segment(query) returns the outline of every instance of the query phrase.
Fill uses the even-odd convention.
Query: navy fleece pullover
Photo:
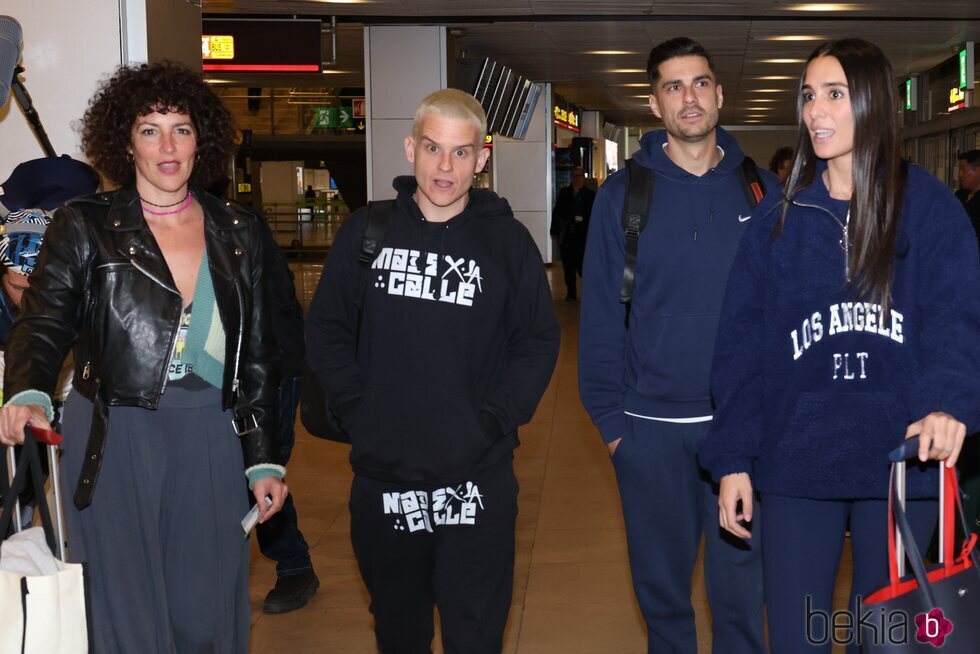
[[[626,413],[647,417],[678,419],[709,416],[713,413],[709,387],[711,356],[727,276],[740,239],[752,212],[736,170],[745,157],[734,138],[718,127],[716,141],[725,154],[719,164],[699,178],[675,165],[662,149],[668,137],[663,130],[645,134],[633,159],[656,173],[649,221],[640,237],[629,329],[624,326],[625,310],[619,299],[624,267],[625,239],[621,223],[626,187],[626,171],[614,173],[599,190],[594,204],[584,263],[579,354],[579,384],[582,401],[607,443],[624,434]],[[767,171],[760,170],[766,189],[778,189],[778,179]]]
[[[888,452],[902,442],[908,425],[932,412],[945,411],[968,426],[968,435],[980,428],[980,269],[975,237],[964,210],[950,191],[925,170],[911,165],[903,201],[890,310],[860,300],[846,287],[840,225],[847,219],[847,202],[831,199],[820,175],[794,198],[779,238],[769,238],[783,208],[779,197],[768,196],[756,210],[732,268],[715,349],[712,385],[718,407],[710,435],[699,445],[700,462],[717,479],[728,473],[751,472],[755,487],[764,493],[819,499],[883,498],[887,495]],[[912,466],[907,475],[908,497],[936,496],[935,467]]]

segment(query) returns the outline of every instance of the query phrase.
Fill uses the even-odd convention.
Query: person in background
[[[777,148],[769,162],[769,170],[778,176],[780,185],[784,185],[790,173],[793,160],[793,148],[788,146]]]
[[[979,242],[980,240],[980,150],[973,149],[962,153],[958,157],[958,166],[957,170],[960,187],[956,194],[963,204],[972,223]]]
[[[0,308],[0,377],[3,370],[2,348],[8,332],[19,313],[23,293],[29,286],[29,277],[37,263],[37,256],[54,209],[63,202],[77,196],[94,192],[100,185],[98,173],[88,165],[64,155],[60,157],[47,157],[21,162],[0,186]],[[72,362],[69,355],[62,368],[53,399],[53,426],[59,431],[61,412],[64,402],[71,390]],[[29,481],[20,496],[23,528],[28,528],[32,522],[35,507],[33,485]],[[43,474],[48,475],[48,457],[42,452],[40,458]],[[0,406],[3,402],[2,380],[0,380]]]
[[[798,100],[799,132],[793,171],[782,193],[768,195],[758,207],[732,266],[715,348],[711,382],[718,410],[710,433],[698,448],[702,463],[720,483],[719,524],[733,535],[762,542],[769,635],[773,654],[830,653],[831,641],[809,617],[820,611],[829,615],[846,531],[850,532],[853,569],[849,608],[857,623],[861,599],[888,583],[887,526],[890,452],[908,437],[919,436],[918,464],[907,470],[907,512],[920,550],[925,551],[936,521],[937,489],[937,467],[922,465],[931,458],[951,467],[959,456],[966,434],[980,426],[980,259],[966,214],[947,187],[926,171],[902,162],[895,82],[890,62],[877,46],[860,38],[823,43],[810,55],[802,76]],[[857,629],[832,637],[847,642],[849,653],[858,651]],[[759,517],[754,492],[761,493],[762,520],[751,533],[746,527]]]
[[[729,266],[752,212],[739,171],[745,158],[735,138],[717,125],[724,97],[709,53],[697,42],[683,36],[653,46],[648,59],[651,110],[666,128],[646,133],[633,160],[655,174],[648,224],[639,236],[633,296],[629,312],[619,300],[625,266],[626,241],[622,223],[628,176],[626,169],[610,176],[598,191],[585,258],[579,346],[579,394],[608,449],[619,485],[635,593],[648,629],[648,652],[696,653],[698,648],[694,609],[691,602],[692,580],[703,533],[706,543],[704,567],[711,613],[713,650],[719,654],[760,654],[765,651],[761,562],[758,548],[731,537],[717,527],[717,491],[696,459],[696,446],[711,426],[713,407],[708,387],[711,356]],[[766,188],[777,188],[774,176],[757,169]]]
[[[582,275],[582,266],[589,223],[596,192],[584,186],[585,178],[584,169],[580,166],[575,166],[571,172],[571,184],[560,189],[554,208],[550,234],[557,239],[559,244],[566,288],[566,301],[574,301],[577,297],[577,277]]]
[[[305,332],[302,307],[296,295],[293,277],[283,252],[275,240],[274,234],[261,215],[257,214],[256,219],[266,239],[264,250],[268,302],[275,308],[272,314],[273,330],[278,348],[279,396],[279,414],[277,440],[278,465],[287,466],[296,438],[295,423],[300,397],[300,383],[302,363],[305,357]],[[299,527],[293,495],[288,494],[281,511],[255,528],[261,555],[276,561],[277,582],[264,599],[263,612],[271,614],[285,613],[304,607],[317,591],[320,583],[313,569],[308,545]]]
[[[58,372],[70,348],[74,353],[73,391],[65,405],[62,472],[75,500],[65,508],[72,558],[88,563],[93,649],[104,654],[201,651],[243,654],[249,649],[248,545],[240,523],[249,506],[243,491],[247,483],[261,506],[261,522],[280,510],[288,490],[283,482],[284,468],[276,463],[276,354],[265,290],[264,241],[253,214],[201,190],[224,173],[233,148],[230,114],[198,74],[173,63],[121,67],[99,87],[82,120],[82,149],[99,171],[121,187],[115,192],[82,196],[56,210],[16,321],[5,342],[5,404],[0,410],[0,444],[20,444],[25,424],[49,429]]]
[[[474,176],[487,163],[485,112],[472,95],[451,88],[427,95],[417,109],[411,134],[404,139],[404,151],[415,175],[394,178],[397,199],[372,210],[390,211],[386,231],[369,271],[359,262],[370,209],[357,211],[339,229],[307,316],[308,360],[352,446],[350,460],[355,473],[350,496],[351,538],[360,571],[370,595],[378,647],[383,654],[432,651],[434,605],[439,614],[445,652],[480,654],[500,653],[512,596],[518,487],[512,464],[518,426],[530,420],[552,374],[559,347],[560,333],[540,252],[526,228],[515,219],[507,202],[490,191],[472,188]]]

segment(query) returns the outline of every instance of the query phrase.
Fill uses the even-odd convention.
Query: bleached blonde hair
[[[429,114],[435,114],[446,118],[467,120],[471,121],[478,130],[477,143],[481,145],[488,129],[485,111],[477,100],[470,94],[457,89],[447,88],[431,94],[424,99],[416,110],[413,123],[412,134],[415,139],[419,139],[422,122],[425,116]]]

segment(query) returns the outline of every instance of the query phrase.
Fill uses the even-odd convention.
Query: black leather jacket
[[[35,388],[51,395],[64,357],[74,345],[74,389],[98,405],[156,408],[166,383],[183,303],[161,252],[144,218],[134,186],[111,193],[94,194],[73,200],[59,209],[46,233],[44,245],[23,302],[23,313],[11,330],[6,345],[5,396],[9,398],[22,391]],[[222,405],[235,411],[235,429],[242,438],[245,466],[276,462],[275,447],[277,391],[276,352],[263,280],[264,245],[253,213],[192,188],[204,208],[205,238],[216,302],[226,338]],[[78,491],[94,487],[102,455],[95,418]],[[74,497],[77,506],[91,501],[91,489],[87,498]]]

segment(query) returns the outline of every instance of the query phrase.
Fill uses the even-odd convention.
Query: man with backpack
[[[744,542],[726,536],[717,525],[717,489],[696,461],[696,444],[708,431],[712,414],[709,379],[715,335],[728,274],[741,235],[765,189],[779,189],[777,178],[745,158],[734,138],[717,125],[724,97],[707,50],[689,38],[675,38],[653,47],[648,60],[651,111],[666,127],[646,134],[627,168],[609,177],[595,199],[584,265],[579,356],[579,380],[581,399],[607,444],[619,485],[635,592],[647,625],[649,652],[697,653],[695,618],[691,602],[692,578],[702,533],[705,537],[705,577],[711,613],[714,651],[729,654],[764,653],[762,569],[756,540]]]
[[[550,379],[559,348],[559,329],[540,253],[526,228],[515,219],[507,202],[488,190],[472,189],[473,177],[487,161],[485,112],[471,95],[451,88],[428,95],[416,112],[412,133],[405,138],[405,152],[415,175],[395,178],[396,200],[372,203],[349,218],[337,233],[307,317],[308,363],[324,387],[329,406],[351,443],[350,461],[355,472],[350,499],[352,545],[371,601],[380,652],[429,652],[434,633],[433,606],[438,607],[444,651],[479,654],[500,652],[512,593],[518,487],[512,464],[518,425],[529,421]]]

